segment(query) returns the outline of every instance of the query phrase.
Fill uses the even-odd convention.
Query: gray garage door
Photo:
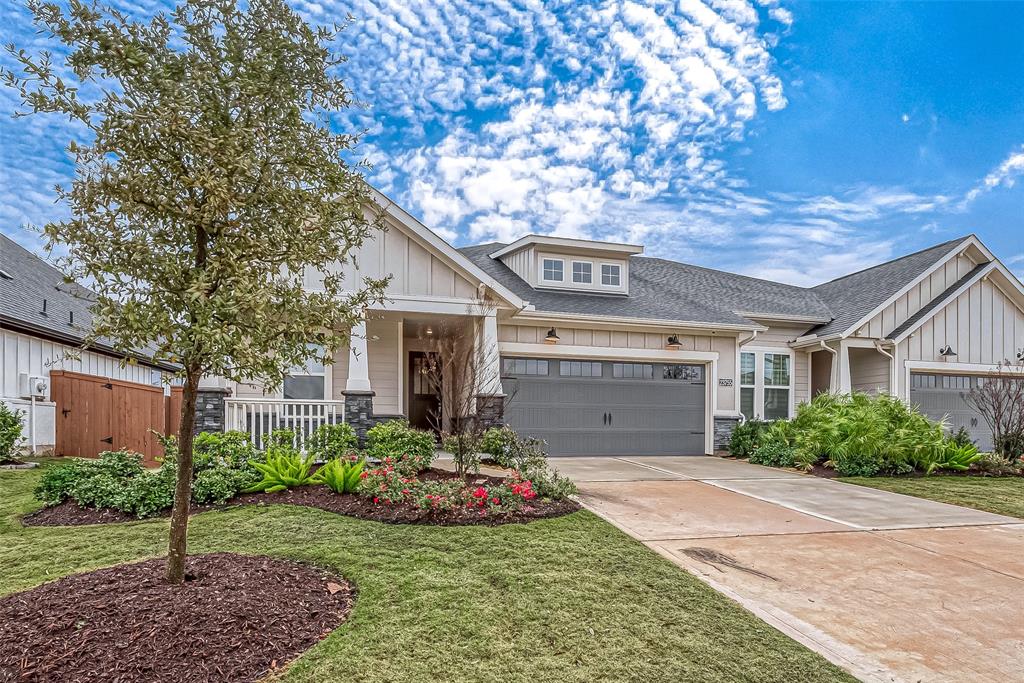
[[[981,381],[985,381],[983,377],[963,375],[913,373],[911,377],[910,402],[919,406],[921,412],[933,419],[937,420],[945,418],[951,426],[952,432],[956,432],[962,427],[966,429],[980,449],[987,451],[992,449],[992,436],[991,431],[984,418],[970,407],[965,399],[965,395]]]
[[[699,455],[705,453],[706,394],[704,365],[696,365],[573,360],[503,358],[502,362],[503,388],[510,399],[505,412],[506,422],[519,432],[546,440],[550,455]]]

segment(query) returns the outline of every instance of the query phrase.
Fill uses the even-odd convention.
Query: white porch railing
[[[307,439],[320,426],[326,424],[335,424],[344,422],[344,401],[333,401],[273,399],[226,399],[225,404],[226,429],[247,432],[256,448],[264,448],[271,432],[278,429],[289,429],[295,433],[294,445],[304,451]]]

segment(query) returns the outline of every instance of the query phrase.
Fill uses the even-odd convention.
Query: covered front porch
[[[462,312],[372,310],[351,330],[350,347],[338,351],[330,364],[315,363],[293,370],[278,391],[270,395],[257,385],[237,385],[235,395],[225,401],[225,427],[247,432],[260,447],[269,433],[279,428],[292,430],[300,447],[320,425],[348,422],[362,439],[374,424],[393,419],[407,419],[415,427],[440,433],[453,418],[466,417],[452,413],[483,413],[487,422],[501,422],[502,405],[497,338],[497,314],[493,311],[468,311],[461,305]],[[466,382],[464,375],[453,377],[450,367],[439,366],[436,359],[452,346],[454,337],[482,351],[475,357],[482,365],[473,390],[475,399],[471,404],[442,399],[445,382]]]

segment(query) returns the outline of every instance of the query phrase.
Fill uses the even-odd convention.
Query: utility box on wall
[[[19,373],[19,394],[21,398],[26,399],[36,398],[43,399],[47,397],[49,390],[49,381],[47,377],[40,376],[27,373]]]

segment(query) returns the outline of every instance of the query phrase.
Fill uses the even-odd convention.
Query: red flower
[[[364,471],[360,473],[360,478],[363,479],[367,478],[368,476],[368,472]]]
[[[499,498],[496,497],[492,497],[491,501],[495,504],[500,504],[500,502]]]
[[[379,504],[379,498],[374,496],[373,501],[375,504]]]
[[[485,488],[481,486],[477,488],[473,491],[472,496],[476,498],[486,498],[488,494]]]

